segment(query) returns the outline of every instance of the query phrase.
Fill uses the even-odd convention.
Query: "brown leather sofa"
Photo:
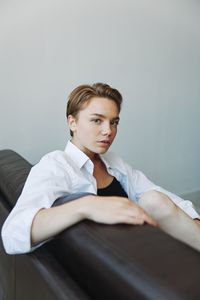
[[[174,239],[156,228],[147,225],[141,226],[119,225],[104,225],[85,220],[71,227],[32,253],[20,255],[7,255],[3,248],[2,241],[0,241],[0,300],[12,300],[16,299],[23,300],[64,299],[68,300],[83,299],[105,300],[103,299],[132,300],[200,300],[200,253],[186,245]],[[31,166],[26,160],[12,150],[0,150],[0,222],[1,226],[20,194]],[[73,198],[58,199],[56,203],[73,200]]]

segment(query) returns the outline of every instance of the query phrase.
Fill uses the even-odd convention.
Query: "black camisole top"
[[[114,177],[112,182],[107,187],[103,188],[97,189],[97,195],[102,196],[119,196],[128,198],[128,196],[122,187],[119,181]]]

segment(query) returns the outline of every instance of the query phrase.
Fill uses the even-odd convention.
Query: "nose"
[[[110,135],[112,133],[112,129],[110,123],[104,123],[104,124],[102,128],[102,134],[105,135]]]

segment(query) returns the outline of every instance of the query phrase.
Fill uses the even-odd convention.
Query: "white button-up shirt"
[[[33,219],[36,214],[40,209],[51,207],[55,200],[66,195],[75,193],[86,192],[97,194],[97,186],[96,181],[93,175],[93,162],[82,151],[69,141],[64,151],[55,151],[45,155],[31,170],[28,177],[21,195],[18,200],[15,206],[4,223],[2,230],[2,237],[4,246],[7,253],[12,254],[23,253],[31,251],[37,247],[31,247],[31,227]],[[134,169],[111,151],[101,156],[109,174],[115,177],[120,183],[131,200],[137,203],[141,195],[145,192],[151,190],[156,190],[167,194],[175,204],[185,211],[191,218],[200,218],[198,214],[193,207],[192,203],[181,198],[167,191],[151,182],[142,172]]]

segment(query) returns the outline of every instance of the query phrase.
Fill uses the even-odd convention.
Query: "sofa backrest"
[[[29,173],[32,166],[30,163],[17,153],[11,150],[0,150],[0,190],[1,192],[5,197],[11,209],[14,206],[17,200],[20,195],[27,177]]]

